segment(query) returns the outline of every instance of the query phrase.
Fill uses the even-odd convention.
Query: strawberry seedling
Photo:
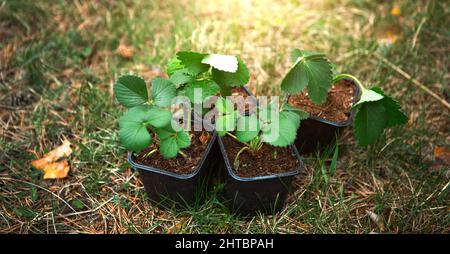
[[[115,82],[114,89],[115,95],[118,101],[123,105],[129,109],[119,120],[120,129],[119,134],[120,140],[123,146],[129,150],[134,152],[138,152],[146,148],[152,144],[153,140],[152,136],[157,136],[159,140],[159,151],[166,159],[176,157],[178,153],[182,154],[181,149],[186,148],[190,146],[190,138],[188,133],[184,129],[176,130],[172,127],[172,113],[168,108],[171,104],[172,100],[176,95],[176,86],[169,80],[158,77],[152,80],[151,92],[151,97],[148,96],[146,84],[142,78],[132,75],[123,75]],[[155,152],[157,150],[152,150],[150,154]]]
[[[302,92],[307,88],[308,96],[312,102],[318,105],[322,104],[326,101],[328,93],[332,85],[343,79],[350,79],[354,81],[361,91],[361,96],[358,102],[353,106],[356,110],[356,116],[353,123],[355,133],[360,145],[365,146],[375,143],[383,133],[384,129],[394,126],[407,123],[407,118],[402,111],[400,105],[392,98],[386,95],[380,88],[376,87],[369,89],[364,86],[357,78],[349,74],[338,74],[333,78],[332,67],[325,55],[321,53],[300,50],[295,48],[290,56],[294,64],[282,81],[281,87],[284,92],[291,94],[296,94]]]

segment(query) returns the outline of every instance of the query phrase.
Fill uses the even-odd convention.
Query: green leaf
[[[292,106],[287,103],[286,102],[283,106],[283,111],[287,111],[296,113],[300,118],[300,120],[303,120],[308,118],[309,117],[309,113],[298,108]]]
[[[217,109],[219,113],[224,114],[230,114],[234,112],[234,106],[233,102],[229,100],[222,97],[219,97],[216,102],[215,104],[215,108]]]
[[[174,57],[170,59],[166,67],[166,71],[169,77],[170,77],[177,71],[185,68],[181,63],[181,61],[176,57]]]
[[[185,84],[195,79],[194,77],[190,75],[187,71],[187,69],[183,69],[175,71],[172,75],[171,75],[169,79],[176,87],[177,88],[181,85]]]
[[[264,106],[260,105],[259,108],[258,116],[262,123],[270,124],[273,120],[274,116],[278,116],[278,111],[276,107],[274,107],[274,105],[270,103]]]
[[[189,147],[191,143],[189,135],[186,131],[182,130],[175,132],[170,125],[163,128],[156,129],[156,132],[160,141],[160,151],[163,156],[167,159],[171,158],[176,157],[180,149]]]
[[[131,151],[138,152],[144,149],[150,145],[152,140],[150,135],[147,130],[148,120],[152,117],[151,113],[152,107],[148,106],[138,106],[132,108],[122,116],[119,120],[120,129],[119,133],[119,137],[121,142],[124,147]],[[157,120],[152,120],[155,122]]]
[[[31,186],[30,193],[31,191],[30,195],[31,197],[31,201],[34,202],[38,199],[37,188],[35,186]]]
[[[177,144],[180,149],[186,148],[190,146],[191,143],[189,135],[186,131],[182,130],[178,132],[177,133]]]
[[[227,132],[231,132],[235,130],[236,124],[236,120],[237,114],[238,113],[234,112],[231,114],[222,115],[218,117],[217,118],[215,124],[216,130],[219,136],[224,136]]]
[[[297,49],[292,52],[291,56],[292,58],[297,57],[294,66],[287,74],[283,80],[281,86],[282,90],[288,93],[294,94],[303,91],[305,87],[307,87],[309,96],[314,103],[321,104],[325,102],[327,95],[332,83],[332,72],[330,63],[323,54],[315,52],[303,51]]]
[[[194,76],[207,71],[209,70],[210,66],[206,64],[202,63],[203,58],[208,54],[197,53],[195,52],[189,52],[183,51],[177,53],[177,57],[180,61],[183,66],[187,68],[190,73]]]
[[[285,92],[293,94],[303,91],[308,84],[309,80],[309,77],[305,66],[301,64],[296,64],[286,75],[283,79],[281,85],[281,89]]]
[[[301,125],[300,124],[301,119],[300,117],[297,113],[293,112],[286,111],[282,111],[281,113],[280,111],[280,122],[288,121],[294,125],[297,126]],[[297,130],[298,128],[298,127],[296,128]]]
[[[175,138],[168,138],[160,141],[160,151],[164,158],[168,159],[176,157],[180,149],[178,146],[177,141]]]
[[[178,92],[178,95],[184,96],[188,97],[191,102],[194,103],[201,103],[207,98],[211,96],[214,96],[218,92],[220,88],[214,81],[208,80],[195,80],[190,82]],[[201,98],[200,96],[201,101],[199,102],[195,101],[194,94],[196,90],[200,92]]]
[[[19,217],[29,218],[30,219],[35,218],[38,214],[32,210],[24,206],[19,206],[21,207],[15,208],[13,209],[14,213]]]
[[[160,128],[156,128],[155,131],[159,139],[159,140],[163,140],[168,138],[176,132],[172,129],[171,125],[168,125]]]
[[[202,63],[211,65],[214,68],[220,71],[235,73],[238,69],[238,61],[236,57],[234,56],[229,55],[209,54],[202,59]]]
[[[361,146],[366,146],[375,143],[383,133],[383,129],[390,127],[407,123],[408,117],[402,112],[399,104],[389,96],[385,95],[381,89],[377,87],[370,89],[363,89],[361,99],[356,105],[359,109],[355,118],[355,133]]]
[[[408,117],[402,112],[401,107],[394,99],[384,94],[382,90],[377,87],[373,87],[372,90],[378,93],[383,95],[384,97],[381,101],[383,104],[386,110],[387,116],[387,122],[386,127],[393,127],[393,126],[406,124],[408,120]]]
[[[376,91],[376,90],[367,89],[363,88],[365,89],[361,89],[361,95],[359,101],[352,107],[355,107],[366,102],[372,102],[381,100],[385,97],[384,96],[383,94]]]
[[[85,207],[84,206],[84,205],[82,201],[78,199],[74,199],[70,201],[71,205],[75,208],[79,210]]]
[[[123,105],[128,108],[144,104],[148,101],[148,97],[146,84],[144,80],[138,76],[132,75],[123,75],[115,82],[114,87],[114,92],[115,96],[119,102]]]
[[[222,71],[218,70],[214,68],[212,70],[212,78],[215,82],[221,86],[223,85],[232,86],[232,87],[237,86],[242,86],[248,83],[249,79],[249,74],[248,70],[246,66],[240,57],[237,57],[238,64],[238,68],[236,72],[234,73]]]
[[[368,102],[361,104],[355,118],[354,126],[355,133],[360,145],[365,146],[375,143],[377,139],[381,136],[385,127],[387,123],[387,115],[385,107],[381,101],[375,101],[371,102]]]
[[[229,96],[231,95],[232,87],[228,86],[224,84],[219,84],[220,90],[220,95],[223,97]]]
[[[240,142],[247,142],[251,140],[257,136],[259,134],[260,130],[259,120],[256,115],[251,115],[249,116],[243,116],[238,118],[236,132],[236,136]]]
[[[153,107],[148,107],[146,114],[147,114],[146,119],[146,123],[158,128],[165,126],[167,126],[170,122],[172,118],[172,113],[168,110],[152,106]]]
[[[174,84],[169,80],[159,77],[158,77],[152,80],[152,97],[154,104],[160,107],[165,107],[170,105],[172,101],[172,100],[176,95],[176,88]]]
[[[298,49],[294,49],[291,53],[291,61],[295,64],[303,58],[306,57],[316,56],[320,56],[325,57],[325,54],[319,52],[313,51],[307,51]]]
[[[277,125],[276,121],[272,121],[268,127],[268,128],[264,129],[262,137],[264,141],[273,146],[281,147],[285,147],[292,144],[295,140],[300,123],[300,117],[296,113],[292,112],[279,112],[279,120]]]

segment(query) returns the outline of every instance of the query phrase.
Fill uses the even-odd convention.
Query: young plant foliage
[[[124,116],[120,118],[119,123],[120,129],[119,134],[120,140],[124,147],[131,151],[138,152],[148,147],[152,142],[151,136],[146,128],[150,127],[159,128],[169,125],[172,115],[170,111],[153,106],[146,105],[142,105],[131,108]]]
[[[218,92],[217,86],[218,87],[222,96],[227,96],[231,94],[231,88],[245,85],[249,80],[249,73],[247,68],[243,61],[237,56],[214,54],[208,54],[193,52],[182,51],[177,53],[177,57],[170,60],[167,66],[167,74],[169,75],[170,79],[176,86],[179,92],[189,87],[186,85],[191,83],[191,87],[197,85],[198,87],[198,83],[192,85],[192,82],[203,80],[212,81],[208,83],[212,87],[207,89],[209,93],[213,91]],[[185,94],[190,92],[181,92]]]
[[[190,146],[190,138],[188,133],[182,129],[178,131],[173,130],[170,125],[168,127],[156,129],[156,132],[160,141],[160,151],[162,155],[166,158],[173,158],[179,153],[180,149],[186,148]]]
[[[237,117],[239,113],[238,112],[234,110],[234,103],[229,100],[222,97],[219,97],[215,105],[217,110],[219,114],[215,122],[217,132],[219,136],[223,136],[228,132],[235,131]]]
[[[216,127],[220,136],[223,136],[235,130],[235,138],[242,143],[246,143],[258,138],[259,142],[264,142],[272,146],[285,147],[293,143],[296,137],[297,130],[300,125],[300,121],[306,118],[308,114],[300,110],[289,108],[285,108],[281,110],[271,104],[264,106],[258,106],[257,114],[245,115],[240,115],[238,111],[234,111],[234,106],[232,102],[226,99],[221,98],[215,106],[222,115],[216,121]],[[228,128],[224,128],[224,126],[228,126]]]
[[[115,83],[114,86],[114,93],[118,101],[124,106],[128,108],[132,108],[132,107],[145,104],[148,100],[148,96],[147,89],[145,81],[141,78],[134,75],[129,74],[121,76]]]
[[[159,149],[161,154],[167,159],[175,157],[180,153],[180,149],[189,147],[190,143],[190,139],[189,134],[182,129],[178,131],[172,130],[172,112],[165,108],[171,105],[173,99],[176,95],[176,86],[169,80],[158,77],[152,80],[151,95],[151,101],[148,100],[145,82],[139,77],[131,75],[123,75],[115,84],[116,98],[125,106],[130,107],[128,111],[119,119],[119,124],[120,128],[119,135],[120,140],[123,146],[130,151],[139,152],[151,145],[153,142],[151,133],[155,133],[159,140]]]
[[[360,145],[365,146],[376,143],[375,142],[380,138],[383,133],[384,129],[398,125],[405,124],[408,120],[407,116],[402,112],[399,104],[389,96],[385,95],[381,89],[377,87],[370,89],[363,88],[361,98],[355,106],[358,110],[354,121],[355,133]]]
[[[184,88],[178,92],[178,95],[188,97],[191,102],[196,103],[200,103],[205,101],[208,97],[213,96],[219,92],[220,87],[213,81],[204,79],[205,80],[197,80],[189,81]],[[200,101],[196,101],[194,96],[195,94],[196,89],[201,93]]]
[[[300,93],[306,88],[307,88],[309,96],[314,103],[321,104],[325,102],[329,90],[331,86],[332,76],[332,69],[331,65],[324,55],[316,52],[304,51],[298,49],[294,49],[291,55],[294,65],[281,82],[281,88],[284,92],[292,94]]]
[[[358,111],[354,120],[354,127],[355,133],[360,145],[365,146],[375,143],[383,133],[385,129],[394,126],[407,123],[407,118],[401,110],[400,105],[390,97],[383,93],[381,89],[376,87],[369,89],[365,88],[358,79],[349,74],[338,74],[332,79],[333,72],[337,68],[333,68],[324,54],[316,52],[294,49],[291,54],[291,59],[294,63],[293,67],[286,75],[282,81],[281,87],[284,92],[293,94],[302,92],[307,88],[309,98],[316,104],[321,104],[325,102],[332,84],[343,79],[353,79],[361,90],[361,96],[358,102],[353,106]],[[285,104],[285,111],[294,111],[293,107]],[[282,120],[284,124],[289,125],[290,121]],[[307,117],[306,114],[300,113],[301,117]],[[286,131],[281,131],[281,133],[289,133]],[[281,140],[279,144],[284,144]]]

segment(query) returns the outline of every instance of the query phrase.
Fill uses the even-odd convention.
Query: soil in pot
[[[355,94],[354,84],[352,82],[345,80],[341,80],[332,86],[328,94],[327,99],[325,103],[321,105],[316,105],[308,98],[307,91],[300,94],[289,96],[289,104],[296,107],[301,109],[309,113],[314,116],[322,118],[332,122],[345,122],[349,117]]]
[[[299,166],[299,162],[293,154],[290,147],[285,148],[275,147],[265,144],[264,144],[257,154],[252,154],[250,151],[246,150],[241,153],[239,157],[239,168],[236,170],[233,165],[233,170],[236,175],[242,177],[251,177],[272,175],[291,171]],[[238,153],[244,145],[237,141],[233,137],[226,136],[222,138],[230,163],[233,164]]]
[[[167,171],[179,174],[189,174],[195,171],[201,160],[202,156],[206,149],[209,141],[212,137],[212,133],[204,131],[202,132],[191,132],[191,143],[190,147],[182,150],[186,157],[181,156],[179,153],[177,157],[170,159],[165,159],[159,152],[159,151],[147,156],[149,152],[154,149],[159,147],[159,143],[156,137],[153,137],[154,143],[150,146],[139,153],[136,157],[136,161],[137,163],[149,166],[156,168],[167,170]]]
[[[252,100],[248,103],[245,103],[243,109],[239,109],[239,111],[241,114],[245,114],[247,112],[253,112],[255,109],[256,105],[256,101]],[[242,96],[246,101],[247,99],[247,97],[250,96],[244,88],[238,87],[232,89],[231,94],[233,96]],[[233,98],[232,101],[234,102]]]

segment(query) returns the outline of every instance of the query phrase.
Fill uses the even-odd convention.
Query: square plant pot
[[[228,155],[221,138],[218,136],[218,141],[223,160],[221,164],[221,172],[222,178],[225,183],[224,192],[224,197],[233,212],[242,216],[252,216],[259,212],[268,214],[272,214],[281,211],[283,208],[287,197],[290,192],[293,179],[304,169],[304,164],[294,144],[290,148],[294,157],[299,161],[298,166],[289,171],[281,173],[263,176],[249,177],[241,177],[235,174],[229,159]]]
[[[218,135],[214,132],[205,150],[202,155],[201,159],[195,170],[189,174],[179,174],[165,170],[137,163],[135,160],[135,154],[131,152],[128,153],[128,161],[134,169],[139,171],[139,175],[149,199],[158,205],[164,207],[174,204],[179,208],[191,206],[196,204],[201,201],[204,196],[205,192],[209,187],[212,176],[218,167],[218,155],[219,151],[216,141]]]
[[[301,154],[306,154],[321,150],[333,143],[340,135],[344,129],[352,124],[355,113],[355,110],[352,108],[348,114],[348,119],[342,122],[335,122],[324,119],[320,117],[310,115],[308,119],[302,120],[301,124],[297,132],[295,143],[296,147]],[[353,105],[359,100],[360,96],[360,90],[353,80],[349,79],[344,79],[344,80],[353,84],[354,94]],[[287,101],[290,100],[288,96]]]

